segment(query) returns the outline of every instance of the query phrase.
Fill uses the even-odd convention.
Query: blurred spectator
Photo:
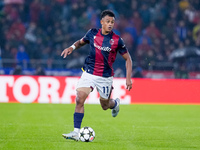
[[[13,73],[11,74],[16,75],[23,75],[21,66],[17,65],[14,69]]]
[[[143,38],[142,41],[142,43],[138,45],[137,50],[137,51],[141,51],[146,52],[150,50],[151,49],[151,45],[149,44],[147,39],[145,38]]]
[[[87,26],[89,25],[90,21],[87,16],[87,14],[85,11],[78,20],[79,27],[85,29],[86,32],[87,30]],[[92,17],[91,18],[92,20]]]
[[[10,68],[14,67],[14,64],[9,61],[14,59],[14,58],[12,54],[11,53],[11,48],[10,44],[6,43],[5,48],[6,49],[1,49],[1,54],[2,52],[1,56],[2,54],[2,63],[4,68]]]
[[[155,65],[156,61],[156,55],[155,55],[153,50],[148,50],[150,51],[146,52],[145,57],[145,69],[151,70],[154,68],[151,68]]]
[[[135,51],[134,50],[134,46],[136,38],[135,40],[132,35],[131,36],[130,32],[124,32],[121,36],[121,37],[125,42],[126,40],[126,46],[129,50],[130,54],[133,55]]]
[[[192,40],[188,38],[186,39],[185,39],[184,43],[185,47],[188,47],[194,45],[192,41],[190,41]]]
[[[36,68],[35,75],[41,76],[45,76],[46,74],[44,69],[40,66],[39,66]]]
[[[48,46],[44,48],[41,55],[41,59],[45,62],[43,65],[43,67],[50,69],[52,68],[52,64],[53,62],[51,54],[51,48],[52,47]]]
[[[173,10],[169,12],[169,19],[171,23],[171,24],[173,27],[174,29],[176,27],[178,19],[178,10],[174,9]]]
[[[184,79],[188,79],[189,78],[189,74],[186,67],[185,60],[184,60],[182,61],[181,61],[176,64],[174,72],[175,78]]]
[[[156,27],[154,22],[151,22],[149,26],[146,28],[144,32],[145,32],[145,34],[153,39],[156,38],[160,38],[161,36],[161,34],[158,28]]]
[[[138,12],[136,11],[132,13],[134,14],[133,15],[131,19],[131,22],[135,28],[137,32],[136,32],[138,36],[141,32],[142,26],[142,20]]]
[[[142,68],[138,66],[133,70],[132,77],[135,78],[143,78],[144,77],[142,73]]]
[[[61,45],[64,41],[65,37],[62,33],[62,30],[58,28],[56,28],[55,33],[55,35],[53,39],[54,45]]]
[[[144,22],[143,26],[144,28],[147,27],[150,21],[151,16],[150,15],[150,9],[149,11],[148,7],[146,3],[143,3],[139,11],[140,15],[142,19],[143,24]]]
[[[60,46],[58,44],[57,47],[54,53],[53,54],[53,61],[54,59],[53,64],[53,68],[62,69],[64,68],[62,67],[64,67],[62,62],[63,60],[62,56],[61,58],[60,56],[62,51]]]
[[[200,21],[200,10],[196,10],[195,13],[195,15],[193,21],[194,24],[198,24]]]
[[[195,46],[200,49],[200,36],[195,42]]]
[[[33,1],[30,5],[30,18],[31,22],[37,23],[39,18],[40,10],[42,3],[38,0],[33,0]]]
[[[132,41],[134,44],[137,39],[137,31],[135,27],[129,22],[125,28],[124,27],[124,32],[127,33],[129,33],[132,37],[133,41]]]
[[[193,32],[193,39],[196,41],[200,36],[200,20],[199,22],[195,27],[194,25]]]
[[[35,33],[36,31],[36,23],[32,22],[29,24],[29,25],[25,34],[25,37],[23,37],[29,41],[29,42],[36,43],[37,38]]]
[[[145,63],[146,57],[147,52],[151,50],[151,45],[149,45],[147,40],[148,39],[144,38],[142,39],[142,43],[138,45],[136,53],[136,58],[139,63],[140,61],[141,66],[146,67],[146,61]]]
[[[13,39],[11,40],[19,41],[23,39],[24,37],[25,31],[26,31],[25,27],[19,18],[16,20],[17,21],[13,23],[9,30],[7,34],[7,40]]]
[[[180,20],[177,27],[176,28],[176,32],[178,36],[181,41],[185,40],[187,36],[187,27],[186,29],[185,24],[183,20]]]
[[[179,8],[180,6],[181,10],[185,10],[185,9],[189,8],[190,4],[188,1],[189,0],[181,0],[179,3]]]
[[[172,40],[176,48],[178,48],[181,41],[178,36],[176,32],[175,34],[174,32]]]
[[[29,57],[25,50],[25,47],[22,45],[21,44],[18,48],[18,51],[16,57],[18,65],[22,67],[23,68],[28,68],[29,61]]]
[[[195,10],[193,6],[189,6],[184,12],[184,13],[187,17],[187,18],[190,23],[194,23],[195,14]]]

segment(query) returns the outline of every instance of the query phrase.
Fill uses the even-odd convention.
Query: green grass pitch
[[[6,103],[0,103],[0,149],[3,150],[69,150],[191,150],[200,149],[200,105],[121,105],[119,115],[115,118],[111,118],[111,110],[103,111],[100,105],[93,105],[85,104],[85,115],[81,126],[89,126],[93,128],[96,134],[94,141],[89,143],[83,142],[77,142],[65,139],[61,136],[63,133],[67,133],[73,130],[73,122],[74,104],[28,104]]]

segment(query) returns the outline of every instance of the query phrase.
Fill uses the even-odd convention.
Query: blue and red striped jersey
[[[127,53],[127,49],[122,39],[112,31],[107,35],[104,35],[101,33],[101,29],[97,29],[93,28],[89,30],[83,38],[83,41],[89,44],[90,44],[90,52],[88,56],[85,61],[85,63],[83,69],[87,72],[94,75],[105,77],[109,77],[114,75],[113,67],[112,66],[116,58],[117,52],[118,52],[122,55],[126,53]]]

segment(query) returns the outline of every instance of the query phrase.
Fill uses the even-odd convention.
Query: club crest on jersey
[[[114,40],[112,39],[110,39],[110,44],[113,45],[114,44]]]

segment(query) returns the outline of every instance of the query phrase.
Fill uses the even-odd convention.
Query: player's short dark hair
[[[101,19],[105,17],[105,16],[114,17],[115,19],[115,14],[110,10],[106,10],[102,11],[100,18]]]

